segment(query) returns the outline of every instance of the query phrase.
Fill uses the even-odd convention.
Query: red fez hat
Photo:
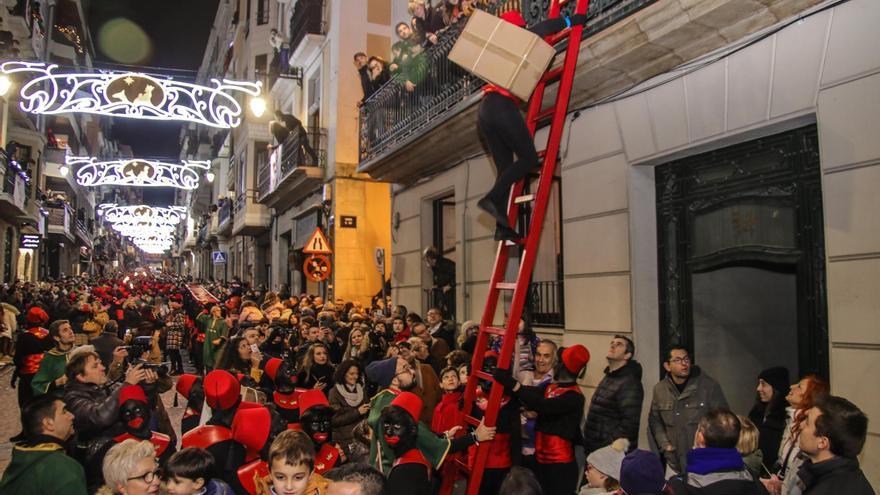
[[[83,312],[92,312],[92,306],[88,304],[83,304],[82,306],[81,304],[80,310]]]
[[[41,308],[37,306],[29,308],[26,317],[28,323],[38,324],[42,324],[48,321],[49,317],[47,313]]]
[[[499,353],[493,350],[489,350],[484,353],[484,360],[493,356],[497,361],[500,357]]]
[[[147,403],[147,399],[145,393],[140,385],[126,385],[120,389],[119,398],[119,406],[123,405],[126,401],[131,400]]]
[[[520,12],[514,10],[503,13],[500,17],[501,19],[514,25],[522,28],[526,26],[526,23]]]
[[[311,408],[317,406],[323,406],[330,407],[328,400],[321,390],[311,389],[300,394],[298,400],[301,417]]]
[[[237,411],[232,424],[232,436],[235,441],[245,446],[249,453],[248,457],[252,457],[261,450],[269,438],[271,426],[271,415],[268,409],[264,407],[257,407]]]
[[[392,406],[397,406],[405,410],[418,423],[423,405],[422,399],[416,395],[410,392],[401,392],[391,403]]]
[[[176,391],[185,398],[189,399],[189,395],[192,388],[196,381],[200,379],[200,377],[196,375],[190,374],[182,374],[178,379],[176,386]]]
[[[203,382],[205,394],[205,400],[209,407],[216,409],[226,410],[234,406],[239,399],[240,393],[240,382],[230,373],[223,370],[214,370],[206,375]]]
[[[278,358],[270,358],[267,362],[264,368],[265,373],[274,381],[276,377],[278,370],[283,362],[283,360]]]
[[[563,363],[568,370],[574,374],[578,374],[581,370],[588,362],[590,358],[590,354],[588,350],[585,346],[579,344],[563,349],[561,355]]]

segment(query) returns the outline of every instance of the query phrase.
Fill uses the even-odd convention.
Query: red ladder
[[[490,336],[504,336],[497,366],[505,369],[509,368],[534,265],[556,166],[578,58],[583,26],[573,26],[547,38],[548,43],[555,45],[567,39],[568,44],[561,67],[549,70],[543,75],[531,97],[526,122],[533,137],[540,123],[550,121],[550,130],[546,149],[537,154],[543,160],[537,194],[522,196],[527,178],[514,184],[508,206],[509,225],[515,226],[521,204],[530,201],[535,202],[526,238],[514,242],[501,242],[498,248],[487,301],[481,321],[471,368],[464,395],[463,418],[465,423],[476,427],[480,422],[471,414],[479,381],[493,378],[482,370],[484,353],[488,350]],[[458,467],[469,479],[467,495],[477,495],[485,468],[490,442],[483,442],[477,448],[472,470],[463,462],[455,461]],[[493,382],[483,420],[487,426],[495,426],[503,393],[503,387]],[[494,319],[501,291],[514,291],[505,329],[494,326]],[[516,282],[505,282],[504,278],[510,256],[509,250],[516,245],[524,246]],[[558,90],[555,105],[542,110],[543,99],[546,86],[558,82]],[[548,18],[559,17],[561,7],[573,0],[552,0]],[[453,486],[452,476],[446,476],[439,492],[444,495],[451,494]],[[589,0],[576,0],[575,14],[587,14]]]

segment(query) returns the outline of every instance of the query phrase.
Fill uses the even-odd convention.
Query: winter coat
[[[1,303],[3,307],[3,321],[0,321],[1,326],[0,329],[0,337],[12,338],[18,327],[16,319],[20,313],[18,309],[11,305],[5,302]]]
[[[119,391],[122,387],[118,384],[108,387],[100,386],[89,383],[83,383],[75,380],[68,383],[65,387],[63,399],[67,409],[75,416],[74,424],[79,440],[85,442],[97,436],[104,436],[116,434],[121,428],[119,417]]]
[[[688,380],[683,391],[680,394],[669,374],[654,387],[651,407],[648,420],[650,431],[658,447],[662,451],[670,444],[676,449],[666,459],[675,472],[682,472],[687,466],[686,456],[693,443],[700,418],[710,410],[721,407],[728,408],[728,404],[719,384],[708,375],[702,372],[698,366],[693,366]]]
[[[363,390],[361,402],[356,406],[351,406],[342,395],[337,388],[343,385],[335,385],[329,390],[328,398],[330,405],[335,412],[332,418],[333,440],[341,445],[347,451],[349,446],[354,440],[353,430],[357,425],[366,415],[362,416],[358,410],[358,406],[368,403],[370,398],[361,385],[358,386]]]
[[[754,478],[747,469],[739,452],[734,449],[718,448],[694,448],[687,453],[688,467],[686,474],[669,480],[669,486],[676,495],[693,495],[697,494],[716,495],[770,495],[762,483]]]
[[[87,493],[84,469],[77,461],[65,454],[64,447],[54,437],[40,436],[35,443],[24,445],[18,444],[13,448],[11,461],[0,480],[0,493],[23,495],[83,495]]]
[[[628,438],[631,448],[637,447],[641,410],[644,397],[644,390],[641,382],[642,367],[636,360],[630,360],[622,367],[613,371],[606,367],[605,376],[598,385],[592,397],[584,429],[584,447],[586,455],[609,444],[618,438]]]
[[[835,458],[815,464],[808,460],[804,462],[798,474],[805,486],[804,495],[875,495],[875,492],[860,468],[858,460],[840,457]]]

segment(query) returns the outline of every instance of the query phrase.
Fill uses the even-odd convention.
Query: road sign
[[[222,251],[212,251],[212,256],[213,264],[227,264],[227,253]]]
[[[330,259],[324,255],[312,255],[307,257],[304,263],[303,268],[305,274],[308,279],[314,282],[326,281],[329,277],[331,272],[331,266]]]
[[[320,227],[317,227],[309,240],[303,248],[303,252],[307,254],[314,254],[327,255],[332,253],[329,244]]]
[[[381,274],[385,274],[385,252],[384,248],[378,247],[375,250],[375,262],[378,270]]]

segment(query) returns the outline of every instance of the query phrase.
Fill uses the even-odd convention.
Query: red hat
[[[232,434],[233,440],[245,446],[250,454],[258,453],[263,447],[269,438],[271,427],[271,415],[269,411],[266,407],[259,407],[240,410],[236,413],[232,423]]]
[[[311,389],[305,391],[300,394],[298,399],[300,414],[302,416],[311,408],[317,406],[323,406],[330,407],[328,400],[321,390]]]
[[[123,405],[126,401],[131,400],[147,403],[147,399],[145,393],[140,385],[126,385],[120,389],[119,396],[119,406]]]
[[[501,19],[514,25],[523,28],[527,26],[526,22],[519,11],[512,10],[502,14],[500,17]]]
[[[84,312],[92,312],[92,306],[88,304],[82,304],[80,308],[81,311]]]
[[[176,391],[185,398],[189,399],[189,395],[192,388],[196,381],[200,379],[200,377],[196,375],[190,374],[184,374],[179,376],[176,386]]]
[[[267,362],[264,368],[265,373],[274,381],[276,377],[278,370],[283,362],[283,360],[278,358],[270,358]]]
[[[37,324],[42,324],[46,323],[49,319],[48,314],[41,308],[37,306],[32,306],[28,311],[26,317],[28,323]]]
[[[497,352],[493,350],[489,350],[484,353],[484,360],[488,358],[493,357],[497,360],[500,358],[500,354]]]
[[[562,362],[568,370],[574,374],[578,374],[581,370],[588,362],[590,358],[590,354],[588,350],[585,346],[579,344],[563,349],[561,354]]]
[[[391,403],[390,405],[399,407],[405,410],[418,423],[423,406],[422,399],[416,395],[410,392],[401,392]]]
[[[204,377],[203,383],[205,394],[205,402],[213,409],[219,409],[224,410],[229,409],[235,405],[239,399],[240,395],[240,383],[232,374],[227,371],[221,370],[213,370]]]

